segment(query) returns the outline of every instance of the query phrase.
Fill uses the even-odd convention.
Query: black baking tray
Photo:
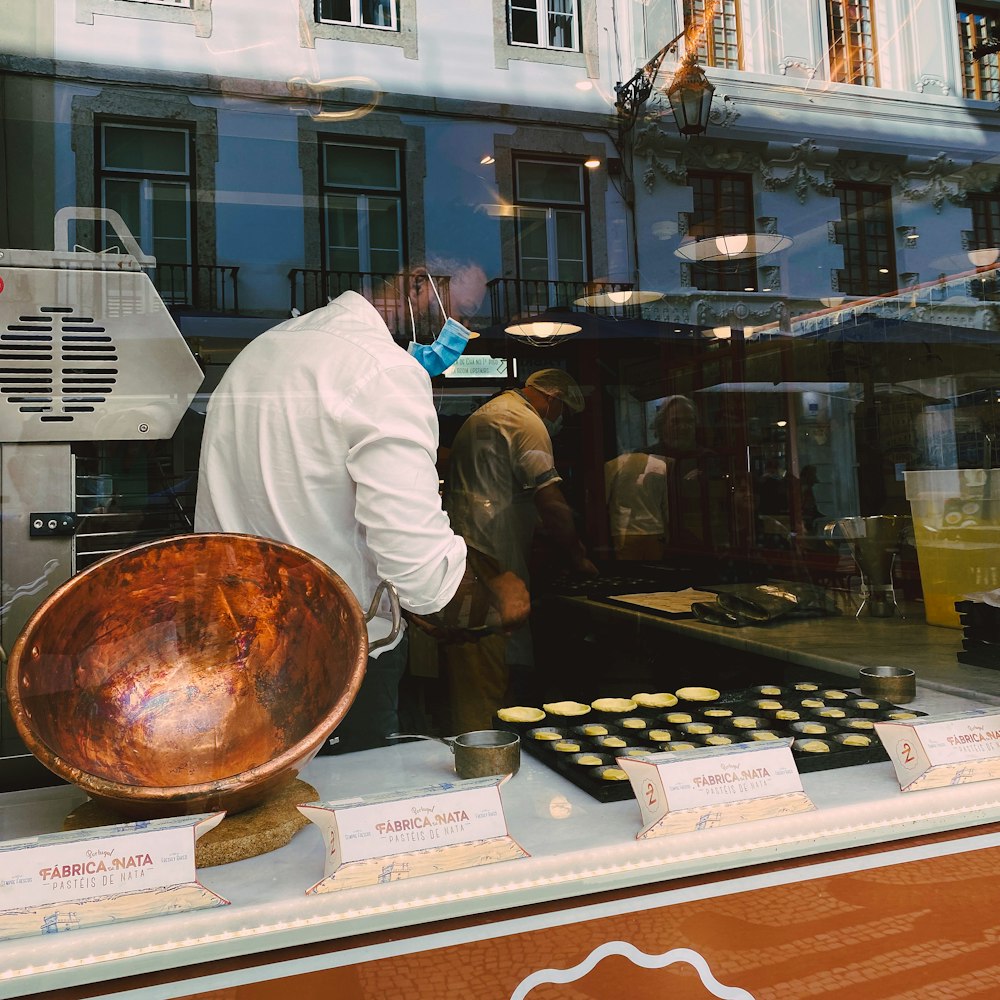
[[[632,784],[627,781],[609,781],[599,778],[587,767],[576,764],[572,754],[555,751],[549,742],[536,740],[530,733],[536,729],[557,729],[580,746],[580,751],[603,755],[620,753],[579,734],[579,727],[589,721],[603,724],[610,734],[624,738],[633,746],[657,752],[663,749],[663,745],[647,739],[643,733],[621,727],[602,713],[594,712],[592,716],[561,718],[550,716],[533,723],[508,723],[494,717],[495,726],[520,733],[523,750],[601,802],[633,800]],[[874,741],[869,747],[846,747],[835,743],[826,753],[811,753],[792,749],[793,758],[800,773],[806,773],[890,761],[874,730],[865,730]],[[750,702],[761,697],[753,688],[721,692],[718,700],[683,706],[699,721],[704,710],[724,705],[746,708]],[[802,734],[791,730],[788,724],[769,718],[766,727],[782,736],[801,738]],[[655,727],[675,731],[676,741],[699,742],[694,738],[689,738],[664,720]],[[887,712],[911,709],[886,703],[873,721],[885,719]],[[725,725],[725,720],[714,720],[718,731],[732,735],[733,730]],[[782,697],[790,707],[800,695],[789,692]],[[679,709],[679,705],[658,713],[660,717]],[[820,718],[803,712],[803,718]],[[838,731],[845,733],[854,731],[846,727]],[[801,697],[814,697],[815,693],[805,693]],[[916,717],[925,716],[924,712],[913,712]],[[640,710],[637,714],[648,714],[649,710]],[[822,685],[823,689],[831,689],[832,685]]]

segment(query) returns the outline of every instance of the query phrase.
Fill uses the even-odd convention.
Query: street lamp
[[[686,136],[703,134],[707,130],[714,88],[698,64],[697,52],[699,39],[713,22],[717,0],[708,0],[702,23],[696,28],[686,28],[665,45],[629,80],[615,85],[616,99],[615,105],[620,119],[620,134],[624,134],[635,126],[642,108],[650,96],[661,65],[667,54],[676,52],[678,42],[685,37],[685,54],[666,92],[679,131]]]
[[[702,135],[707,129],[715,87],[707,78],[697,62],[697,54],[693,52],[686,55],[667,90],[667,97],[679,131],[683,135]]]

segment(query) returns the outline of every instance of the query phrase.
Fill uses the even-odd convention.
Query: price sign
[[[697,751],[667,752],[636,758],[618,758],[618,763],[627,773],[640,808],[643,825],[636,839],[642,839],[812,810],[815,806],[802,789],[801,780],[790,751],[791,739],[765,743],[712,747]]]
[[[299,806],[299,810],[322,830],[327,849],[324,878],[306,892],[321,893],[526,857],[527,853],[509,836],[499,789],[511,776],[507,775],[446,783],[423,788]]]
[[[198,837],[215,827],[225,815],[221,812],[170,819],[129,823],[0,843],[0,940],[42,933],[50,933],[147,916],[225,905],[229,901],[203,887],[196,878],[195,843]]]
[[[910,720],[875,723],[875,729],[894,766],[901,790],[911,791],[951,784],[960,784],[1000,777],[1000,714],[977,711]]]

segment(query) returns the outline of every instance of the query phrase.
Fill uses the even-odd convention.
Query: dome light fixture
[[[619,290],[607,290],[583,295],[574,300],[574,304],[592,308],[612,308],[627,305],[634,305],[656,301],[664,297],[665,293],[651,290],[631,289],[623,289]]]
[[[990,248],[982,248],[972,249],[968,251],[968,257],[971,263],[977,268],[988,267],[996,263],[1000,258],[1000,248],[996,247]]]
[[[768,233],[739,233],[700,237],[685,237],[675,251],[675,255],[691,263],[700,264],[710,264],[729,263],[736,260],[750,259],[778,252],[792,245],[792,238],[783,235]]]
[[[512,337],[537,347],[548,347],[560,342],[568,337],[581,331],[581,326],[569,322],[546,320],[530,320],[532,321],[516,322],[506,327],[505,332]]]

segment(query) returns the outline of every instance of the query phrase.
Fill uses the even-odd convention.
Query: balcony
[[[233,315],[239,313],[238,290],[238,266],[172,264],[158,263],[151,276],[154,285],[166,305],[173,310],[197,310],[209,313]]]
[[[290,308],[293,314],[301,314],[327,304],[344,292],[350,290],[362,295],[375,307],[382,316],[393,335],[405,339],[411,339],[411,324],[403,293],[410,278],[398,274],[294,268],[288,272],[290,288]],[[422,333],[438,331],[443,321],[435,299],[431,296],[427,307],[414,317],[417,328]],[[434,275],[434,280],[446,310],[450,315],[450,276]]]

